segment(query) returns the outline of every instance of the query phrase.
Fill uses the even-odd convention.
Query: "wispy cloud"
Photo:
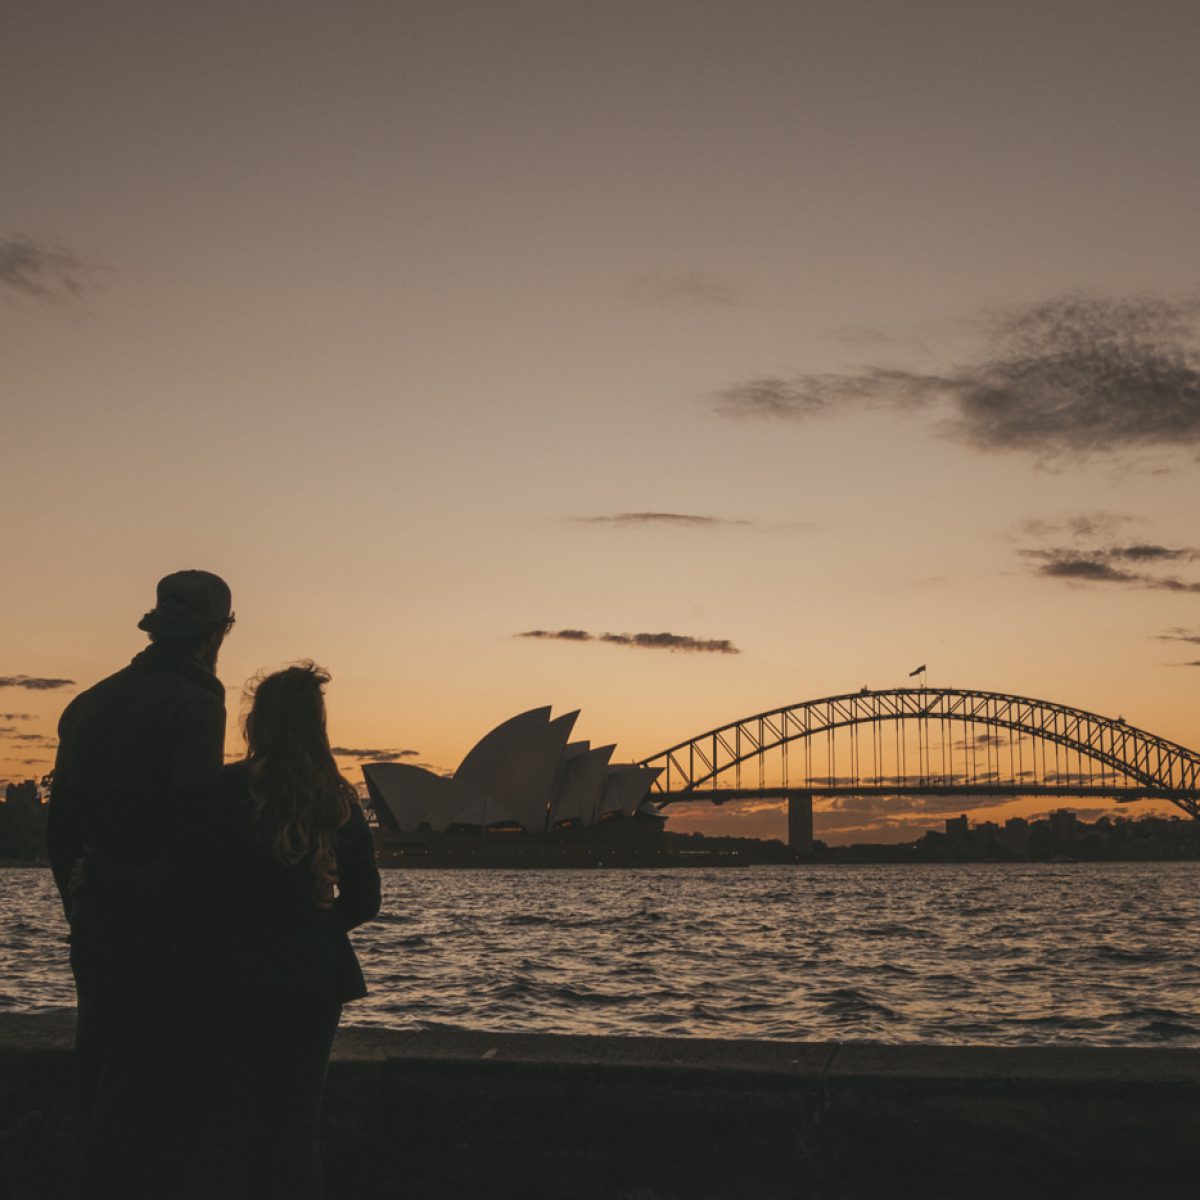
[[[717,412],[730,416],[802,420],[848,410],[883,407],[916,410],[939,402],[949,410],[943,431],[981,450],[1024,453],[1046,461],[1169,447],[1200,447],[1200,299],[1109,299],[1074,295],[1004,311],[986,323],[986,341],[978,360],[941,375],[872,365],[840,373],[756,377],[724,388],[712,396]]]
[[[825,814],[838,814],[844,818],[852,816],[859,818],[891,814],[917,816],[928,826],[928,818],[959,814],[983,807],[990,809],[1014,803],[1019,797],[986,797],[986,804],[981,804],[980,797],[955,795],[889,797],[883,796],[837,797],[819,810]]]
[[[12,676],[0,676],[0,688],[17,688],[35,691],[56,689],[74,686],[74,681],[69,679],[32,677],[24,675],[14,675]]]
[[[391,749],[357,748],[337,746],[333,746],[330,751],[336,756],[361,760],[370,759],[376,761],[396,761],[402,758],[419,757],[419,751],[410,749]]]
[[[1105,552],[1112,557],[1134,562],[1193,562],[1200,556],[1195,549],[1188,548],[1173,548],[1155,544],[1137,543],[1138,544],[1108,547]]]
[[[705,514],[647,511],[582,516],[571,518],[574,523],[621,529],[657,528],[662,529],[715,530],[727,529],[748,530],[758,533],[783,535],[812,531],[814,522],[801,520],[779,521],[765,521]]]
[[[1057,548],[1044,550],[1030,549],[1019,551],[1024,557],[1037,560],[1036,573],[1044,576],[1100,582],[1133,583],[1139,582],[1139,576],[1134,573],[1115,567],[1101,555],[1089,556],[1068,549]]]
[[[45,300],[61,300],[75,298],[83,292],[82,277],[87,269],[82,261],[63,248],[42,246],[22,233],[0,238],[0,285],[25,295]]]
[[[895,407],[914,409],[921,407],[953,386],[952,378],[916,373],[898,368],[864,367],[852,373],[843,374],[831,373],[791,377],[761,376],[722,389],[714,395],[715,409],[723,416],[804,419],[852,409]]]
[[[641,303],[648,303],[670,308],[699,308],[728,307],[737,303],[739,298],[737,291],[728,280],[716,275],[697,271],[686,271],[672,274],[646,274],[638,276],[629,284],[628,293],[632,299]]]
[[[735,654],[742,652],[728,639],[703,639],[666,632],[629,634],[623,633],[607,633],[595,634],[579,629],[563,629],[558,631],[536,630],[525,631],[514,636],[522,638],[576,642],[592,642],[607,643],[643,649],[666,649],[674,652],[695,653]]]
[[[1120,530],[1128,525],[1140,523],[1141,519],[1133,515],[1099,510],[1093,512],[1053,519],[1031,518],[1019,522],[1016,527],[1016,536],[1045,540],[1062,538],[1115,540]]]
[[[971,738],[963,738],[955,739],[952,743],[953,747],[959,749],[968,749],[973,746],[986,748],[990,746],[1008,745],[1007,741],[997,734],[982,732]]]
[[[878,843],[894,843],[915,841],[931,830],[940,832],[944,826],[944,816],[960,813],[965,810],[961,807],[954,812],[938,815],[909,814],[898,810],[891,813],[879,813],[872,815],[844,815],[819,811],[814,814],[815,833],[822,840],[828,839],[844,845],[857,842]]]
[[[736,654],[741,652],[727,639],[699,639],[685,635],[679,635],[666,632],[654,633],[618,634],[607,633],[600,635],[599,640],[615,644],[650,649],[665,649],[690,653]]]
[[[586,516],[574,518],[578,523],[627,527],[659,526],[681,528],[713,528],[725,526],[744,526],[751,523],[743,519],[725,518],[711,515],[667,512],[627,512],[614,514]]]
[[[1171,573],[1167,570],[1200,561],[1200,550],[1189,546],[1173,546],[1147,540],[1113,540],[1121,527],[1136,519],[1122,514],[1096,513],[1053,520],[1026,520],[1017,526],[1018,536],[1051,541],[1050,545],[1021,547],[1017,552],[1035,574],[1045,578],[1087,583],[1127,585],[1174,592],[1200,592],[1200,584]]]
[[[0,713],[0,720],[9,721],[25,721],[32,720],[32,714],[11,712],[9,713]]]
[[[1190,551],[1176,551],[1163,547],[1113,547],[1082,551],[1070,548],[1055,547],[1043,549],[1024,549],[1018,553],[1035,563],[1034,572],[1042,576],[1083,582],[1129,584],[1151,589],[1188,593],[1200,593],[1200,582],[1185,580],[1173,575],[1156,575],[1143,570],[1129,570],[1129,563],[1139,564],[1163,562],[1194,561],[1196,554]]]
[[[1175,627],[1161,634],[1154,635],[1156,640],[1186,643],[1200,646],[1200,632],[1191,630],[1181,627]]]

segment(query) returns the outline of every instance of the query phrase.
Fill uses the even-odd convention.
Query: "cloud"
[[[1183,642],[1189,644],[1200,645],[1200,632],[1195,632],[1179,627],[1175,627],[1162,634],[1155,635],[1155,640]]]
[[[898,811],[910,816],[921,814],[926,823],[929,817],[956,815],[972,810],[997,808],[1016,802],[1020,797],[957,795],[932,795],[928,796],[859,796],[837,797],[817,811],[827,814],[833,813],[856,817],[883,815]]]
[[[1196,551],[1188,548],[1173,548],[1152,544],[1136,544],[1125,546],[1113,546],[1106,552],[1112,556],[1133,561],[1194,561],[1198,556]]]
[[[9,741],[47,746],[54,746],[58,743],[56,738],[34,733],[19,733],[11,728],[0,729],[0,733],[4,733]]]
[[[439,775],[443,777],[450,778],[454,775],[454,769],[428,762],[421,761],[414,764],[416,766],[433,774]]]
[[[66,679],[31,677],[24,675],[15,675],[13,676],[0,676],[0,688],[20,688],[28,690],[51,690],[74,686],[75,681]]]
[[[838,807],[821,807],[814,810],[814,824],[818,838],[836,837],[838,841],[915,840],[930,830],[942,832],[945,818],[974,813],[978,818],[999,822],[1003,815],[993,810],[1017,803],[1019,797],[985,797],[971,796],[921,797],[899,796],[895,797],[844,797]]]
[[[1200,593],[1200,582],[1181,580],[1174,577],[1157,578],[1143,577],[1143,582],[1146,586],[1174,592],[1193,593]]]
[[[1113,541],[1122,527],[1132,523],[1138,523],[1141,519],[1133,515],[1099,510],[1094,512],[1055,519],[1032,518],[1019,522],[1016,528],[1018,536],[1045,539],[1067,536],[1077,539],[1102,539]]]
[[[954,381],[939,376],[916,373],[900,369],[865,367],[852,374],[803,375],[789,379],[775,376],[757,377],[719,390],[714,397],[716,411],[722,415],[801,419],[822,415],[837,410],[890,407],[913,408],[921,407],[950,388]]]
[[[839,819],[832,814],[819,810],[814,813],[815,831],[819,837],[824,838],[830,835],[858,835],[857,840],[863,841],[872,840],[863,835],[878,834],[903,834],[907,836],[894,840],[914,840],[932,829],[941,831],[943,819],[936,817],[879,814],[868,818]]]
[[[1106,545],[1086,544],[1099,529],[1110,533],[1115,525],[1127,519],[1109,514],[1101,517],[1083,517],[1054,522],[1026,521],[1018,528],[1036,537],[1055,536],[1067,532],[1077,540],[1077,545],[1056,545],[1020,549],[1017,553],[1031,563],[1034,573],[1041,576],[1080,582],[1121,584],[1168,591],[1190,593],[1200,592],[1200,584],[1169,574],[1156,573],[1156,568],[1200,561],[1200,551],[1192,547],[1169,546],[1149,541],[1111,541]]]
[[[1045,461],[1167,447],[1200,447],[1200,299],[1112,299],[1073,295],[1003,311],[985,324],[985,345],[977,359],[943,375],[870,365],[840,373],[754,378],[720,390],[712,398],[717,411],[728,416],[805,419],[834,412],[869,408],[918,409],[939,402],[949,411],[942,431],[982,451],[1027,453]]]
[[[1102,557],[1087,557],[1071,550],[1051,549],[1047,550],[1024,550],[1020,552],[1024,556],[1039,560],[1040,565],[1036,569],[1036,573],[1046,576],[1104,582],[1137,583],[1140,576],[1114,567]]]
[[[335,746],[330,749],[335,756],[364,760],[369,759],[377,761],[395,761],[402,758],[419,757],[419,751],[408,749],[395,750],[389,749],[355,748]]]
[[[707,528],[726,526],[744,526],[750,524],[747,520],[717,517],[709,515],[662,512],[630,512],[605,515],[597,515],[574,518],[578,523],[632,527],[656,525],[672,527]]]
[[[531,630],[520,633],[514,636],[525,638],[579,642],[593,641],[645,649],[666,649],[674,652],[695,653],[740,654],[740,650],[728,639],[702,639],[667,632],[626,634],[606,633],[595,635],[580,629],[564,629],[559,631]]]
[[[718,276],[701,272],[691,271],[672,274],[645,274],[634,279],[629,286],[629,295],[634,301],[674,308],[697,308],[730,307],[738,302],[738,293],[728,281]]]
[[[1022,550],[1021,555],[1040,561],[1034,572],[1042,576],[1089,582],[1131,584],[1151,589],[1188,593],[1200,593],[1200,582],[1184,580],[1174,576],[1159,576],[1131,570],[1113,565],[1114,552],[1101,550],[1086,554],[1067,549],[1056,548],[1047,550]]]
[[[982,732],[971,738],[962,738],[954,740],[951,744],[954,749],[969,749],[972,745],[986,748],[990,746],[1007,745],[1007,739],[1001,737],[1000,735],[988,732]]]
[[[771,534],[776,533],[789,534],[814,529],[814,522],[797,520],[773,522],[699,514],[648,511],[593,515],[571,518],[575,523],[624,528],[643,528],[648,527],[706,529],[735,528],[755,530]]]
[[[991,356],[979,368],[964,375],[958,396],[963,436],[983,448],[1083,454],[1144,446],[1200,444],[1200,362],[1195,341],[1200,307],[1196,300],[1133,299],[1119,300],[1075,296],[1029,306],[1002,315],[993,326]]]
[[[1200,660],[1192,660],[1173,664],[1169,664],[1178,667],[1200,667]]]
[[[0,284],[23,294],[46,300],[60,300],[74,298],[80,295],[83,289],[81,277],[87,268],[79,259],[61,248],[45,248],[21,233],[0,239]]]
[[[652,649],[666,649],[679,652],[700,653],[737,654],[741,652],[727,639],[699,639],[684,635],[661,632],[656,633],[618,634],[607,633],[600,635],[600,641],[621,645]]]
[[[25,721],[32,720],[32,714],[24,713],[13,713],[0,713],[0,720],[9,721]]]

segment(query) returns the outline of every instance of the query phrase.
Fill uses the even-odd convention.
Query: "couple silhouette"
[[[70,929],[70,957],[78,1001],[76,1048],[80,1101],[80,1139],[72,1196],[83,1198],[319,1198],[324,1194],[319,1142],[320,1112],[329,1055],[343,1005],[367,993],[347,932],[379,912],[380,884],[372,837],[353,789],[337,770],[326,732],[324,690],[330,676],[310,662],[258,677],[245,720],[246,758],[224,765],[225,691],[216,674],[218,651],[234,623],[230,587],[212,572],[189,570],[169,574],[158,583],[155,607],[137,623],[151,642],[128,666],[78,695],[62,714],[47,829],[49,857]]]

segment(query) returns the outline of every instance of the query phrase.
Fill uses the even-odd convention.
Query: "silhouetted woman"
[[[198,816],[189,856],[196,881],[180,945],[185,1004],[192,1014],[188,1078],[196,1154],[187,1187],[195,1196],[318,1198],[324,1195],[318,1131],[329,1055],[343,1004],[366,995],[362,973],[346,932],[377,914],[381,889],[371,834],[352,787],[339,773],[327,739],[323,688],[330,676],[309,662],[265,676],[257,685],[245,723],[247,759],[224,768],[216,793]]]

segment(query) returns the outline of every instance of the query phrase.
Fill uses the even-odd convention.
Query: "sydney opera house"
[[[648,794],[658,769],[611,762],[615,745],[592,747],[589,742],[569,740],[578,711],[553,718],[549,706],[516,715],[489,732],[469,751],[452,775],[442,776],[416,766],[392,762],[368,763],[362,767],[370,800],[378,818],[382,854],[415,865],[602,865],[650,861],[661,853],[663,820]]]

